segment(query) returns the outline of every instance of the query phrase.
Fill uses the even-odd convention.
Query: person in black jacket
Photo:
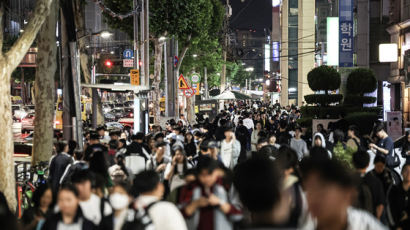
[[[138,154],[142,156],[147,160],[148,160],[148,156],[149,158],[147,151],[144,149],[143,144],[144,135],[142,132],[138,132],[136,135],[132,135],[131,138],[132,142],[131,144],[127,146],[126,156],[130,154]]]
[[[191,132],[187,132],[185,135],[185,140],[184,149],[187,157],[192,157],[196,155],[197,151],[197,147],[194,141],[194,138]]]
[[[100,137],[97,132],[92,132],[90,135],[90,145],[86,148],[84,156],[84,160],[88,162],[89,162],[95,152],[103,152],[104,154],[108,153],[108,151],[107,147],[100,143]]]
[[[247,154],[246,150],[247,144],[250,140],[250,135],[248,130],[243,124],[243,119],[239,119],[237,128],[236,129],[235,133],[236,139],[240,142],[241,146],[240,157],[239,155],[238,163],[245,161],[247,158]]]
[[[96,229],[95,225],[84,217],[81,209],[79,205],[78,192],[74,186],[66,184],[68,185],[63,185],[58,194],[58,204],[59,212],[52,216],[47,218],[41,229],[44,230],[62,230],[66,229],[85,230],[94,230]]]
[[[68,150],[68,146],[67,142],[58,142],[56,146],[57,151],[57,155],[55,155],[52,159],[50,164],[48,181],[51,183],[54,195],[55,194],[57,194],[58,189],[60,182],[60,180],[63,175],[66,168],[69,164],[73,163],[73,160],[71,156],[67,154]]]
[[[410,205],[409,201],[410,197],[410,164],[406,163],[403,167],[402,172],[403,180],[402,184],[397,185],[392,187],[388,197],[388,201],[389,205],[387,210],[390,226],[394,229],[410,229]]]

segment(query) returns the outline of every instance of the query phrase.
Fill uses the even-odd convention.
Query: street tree
[[[10,86],[10,80],[13,70],[17,67],[35,39],[37,34],[50,11],[51,4],[54,0],[37,0],[36,5],[29,21],[24,31],[8,51],[2,51],[4,32],[3,25],[5,1],[0,1],[0,85],[0,107],[2,108],[0,111],[0,131],[2,134],[0,137],[0,191],[2,191],[9,202],[9,206],[13,209],[16,207],[14,170],[13,157],[14,148],[13,143],[13,139],[11,127],[12,125],[11,109]]]
[[[161,73],[163,45],[159,38],[164,37],[174,37],[178,42],[180,49],[178,55],[179,61],[176,67],[178,74],[186,56],[188,50],[194,43],[199,43],[204,36],[216,36],[222,27],[224,8],[219,0],[199,0],[195,1],[189,0],[149,0],[150,8],[150,39],[154,45],[154,79],[152,86],[154,89],[153,96],[154,122],[159,125],[159,110]],[[115,18],[108,14],[104,14],[108,24],[112,27],[120,29],[129,33],[132,29],[132,19],[128,18],[123,19]],[[119,13],[125,13],[129,11],[132,1],[107,0],[104,4],[112,10]],[[190,100],[188,100],[188,115],[193,114],[193,106]],[[192,116],[188,116],[188,120],[193,120]]]
[[[54,107],[55,97],[55,75],[57,67],[57,63],[56,28],[58,5],[57,1],[54,1],[51,6],[51,11],[41,28],[37,38],[38,51],[36,60],[37,62],[37,67],[35,77],[35,99],[36,105],[34,125],[34,133],[32,157],[32,166],[42,161],[48,161],[51,156],[53,148],[53,139],[54,133],[53,128],[55,105]]]

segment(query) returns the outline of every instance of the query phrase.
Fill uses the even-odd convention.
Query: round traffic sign
[[[192,88],[188,88],[190,89],[187,89],[183,91],[185,96],[187,97],[191,97],[195,94],[196,90]]]
[[[192,83],[194,83],[195,84],[200,82],[200,78],[198,74],[193,74],[195,75],[192,75],[191,79]]]

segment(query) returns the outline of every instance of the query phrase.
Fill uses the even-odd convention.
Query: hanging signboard
[[[339,67],[353,67],[353,47],[354,49],[353,43],[354,37],[353,30],[354,32],[353,15],[353,0],[340,0],[339,3]]]

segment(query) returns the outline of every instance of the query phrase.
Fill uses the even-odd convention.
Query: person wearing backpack
[[[389,221],[390,226],[394,229],[410,229],[410,201],[409,203],[410,195],[410,164],[406,163],[403,167],[401,173],[403,177],[403,181],[401,184],[393,186],[389,194],[388,201],[387,214]]]
[[[153,170],[148,170],[139,173],[135,176],[132,191],[134,196],[137,197],[134,203],[134,208],[144,216],[149,217],[153,224],[155,230],[186,230],[187,228],[186,224],[182,215],[175,205],[169,202],[162,201],[165,189],[163,184],[161,183],[159,174]],[[135,220],[131,223],[137,226],[141,226],[141,221]],[[149,228],[134,228],[127,225],[126,230],[145,229]],[[141,218],[142,221],[148,218]]]
[[[358,151],[353,154],[352,160],[355,168],[359,177],[359,183],[357,187],[357,198],[353,205],[357,208],[365,210],[372,214],[379,219],[381,218],[384,209],[385,197],[383,186],[380,180],[371,173],[365,173],[370,161],[370,157],[368,153],[363,151]]]
[[[393,169],[399,166],[400,164],[400,160],[396,153],[394,153],[394,143],[391,137],[389,137],[384,128],[383,124],[379,124],[375,129],[374,132],[379,139],[379,141],[377,145],[373,143],[369,144],[369,148],[377,154],[385,155],[386,157],[386,166],[391,169]]]

